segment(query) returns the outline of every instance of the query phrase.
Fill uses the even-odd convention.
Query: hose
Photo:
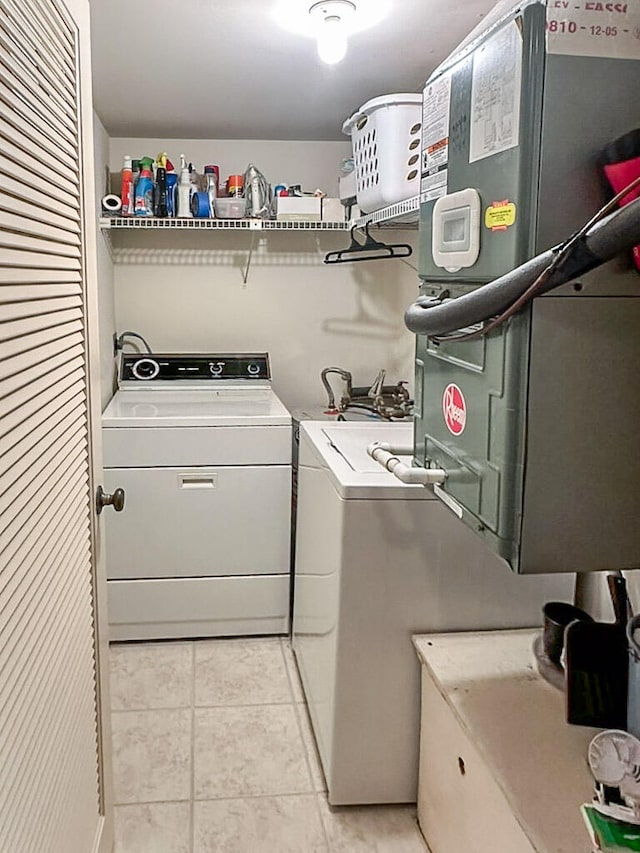
[[[153,352],[150,346],[144,337],[138,333],[133,331],[124,331],[117,337],[115,346],[116,352],[123,349],[126,338],[138,338],[144,345],[148,354],[152,354]]]
[[[567,242],[572,250],[563,256],[564,246],[555,247],[539,255],[499,278],[469,293],[454,299],[440,299],[422,296],[406,310],[404,320],[408,329],[415,333],[429,336],[446,334],[481,323],[498,314],[506,312],[540,280],[530,298],[549,291],[605,263],[620,253],[640,243],[640,199],[636,199],[624,207],[592,225],[589,231]],[[622,193],[628,194],[628,186]]]
[[[328,400],[328,409],[336,410],[337,412],[334,392],[328,381],[327,376],[334,373],[341,377],[345,382],[347,386],[347,394],[349,398],[351,397],[352,387],[352,377],[351,373],[338,367],[326,367],[321,372],[321,380],[327,392]]]

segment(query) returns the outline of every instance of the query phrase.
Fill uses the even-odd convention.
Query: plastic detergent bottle
[[[167,216],[172,217],[176,217],[176,191],[178,179],[178,176],[172,163],[168,158],[166,161],[166,175],[167,197]]]
[[[191,203],[191,195],[195,189],[190,179],[190,173],[183,154],[180,155],[181,164],[179,180],[177,188],[177,216],[181,218],[184,217],[192,218]]]
[[[156,216],[164,218],[168,216],[166,169],[158,166],[156,173],[156,181],[155,204],[154,212]]]
[[[153,216],[154,184],[151,168],[153,161],[151,158],[144,158],[140,161],[141,171],[140,176],[136,185],[135,194],[135,215],[146,216]]]

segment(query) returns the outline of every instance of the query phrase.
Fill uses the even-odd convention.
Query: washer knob
[[[249,363],[247,367],[247,370],[250,375],[255,376],[259,375],[260,371],[260,367],[258,364],[254,363]]]
[[[134,377],[140,380],[149,380],[155,378],[158,374],[160,369],[158,362],[150,358],[142,358],[135,362],[132,367],[132,373]]]

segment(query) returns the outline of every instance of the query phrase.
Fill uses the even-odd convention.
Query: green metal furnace
[[[417,339],[415,465],[445,469],[447,478],[435,493],[516,571],[524,573],[577,572],[640,567],[640,276],[623,256],[534,301],[489,335],[472,341],[440,342],[420,334]],[[640,4],[570,2],[505,2],[431,75],[424,92],[419,271],[422,295],[451,300],[471,292],[564,240],[586,222],[608,198],[599,166],[599,154],[610,141],[640,125]]]

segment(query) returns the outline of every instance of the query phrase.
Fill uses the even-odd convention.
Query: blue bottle
[[[167,199],[167,215],[170,217],[176,217],[176,188],[178,180],[178,174],[173,170],[171,171],[167,170],[166,177]]]
[[[135,192],[135,202],[134,211],[135,215],[144,216],[154,216],[154,182],[150,168],[142,168],[141,173],[136,185]]]

